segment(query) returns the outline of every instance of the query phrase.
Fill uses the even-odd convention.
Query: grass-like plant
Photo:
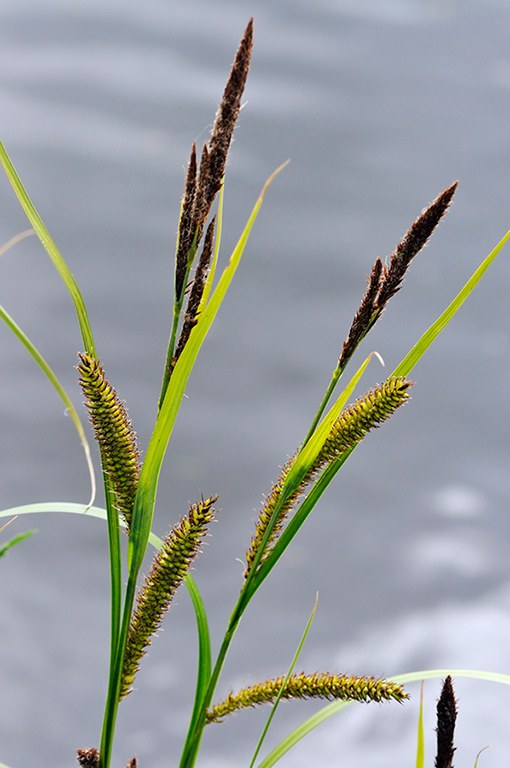
[[[252,46],[253,24],[250,20],[238,49],[211,133],[200,153],[192,146],[181,205],[175,260],[175,289],[168,347],[164,359],[156,422],[143,461],[123,402],[107,378],[105,361],[100,361],[83,298],[71,273],[26,192],[4,148],[0,143],[0,160],[34,230],[68,288],[77,313],[82,339],[77,370],[99,450],[104,481],[105,508],[93,507],[95,488],[88,444],[76,410],[48,364],[12,318],[0,306],[0,315],[28,350],[63,399],[76,425],[91,470],[92,494],[88,504],[69,503],[29,505],[0,512],[5,517],[32,512],[59,511],[105,518],[107,525],[111,582],[111,622],[110,665],[103,724],[96,748],[78,749],[79,765],[109,768],[120,702],[131,693],[137,671],[178,587],[184,582],[195,608],[199,645],[198,674],[188,733],[183,735],[183,747],[179,768],[192,768],[196,762],[204,729],[240,709],[271,703],[271,713],[250,765],[254,765],[272,716],[281,699],[321,698],[333,701],[300,726],[259,763],[259,768],[268,768],[313,727],[352,702],[390,700],[402,703],[408,696],[401,685],[411,680],[447,675],[448,671],[436,670],[405,675],[390,681],[327,671],[294,672],[309,623],[290,667],[278,676],[229,694],[224,701],[214,702],[216,687],[235,632],[251,601],[358,443],[409,400],[410,374],[415,364],[450,321],[510,236],[506,234],[450,304],[382,383],[374,386],[351,405],[346,405],[370,360],[370,354],[337,395],[332,397],[354,354],[400,288],[411,262],[433,233],[451,203],[458,183],[451,184],[423,211],[386,261],[377,258],[368,279],[367,288],[339,354],[330,382],[302,442],[267,495],[246,550],[244,577],[221,644],[213,658],[205,607],[189,571],[216,511],[216,496],[201,497],[162,540],[150,532],[161,466],[191,371],[236,270],[267,190],[280,168],[267,180],[222,274],[217,279],[225,165],[248,74]],[[139,572],[149,544],[158,550],[149,573],[139,585]],[[456,670],[457,676],[463,674],[510,682],[507,676]],[[1,545],[0,556],[25,536],[28,532]],[[127,533],[127,562],[121,552],[122,529]],[[136,767],[136,756],[127,765]]]

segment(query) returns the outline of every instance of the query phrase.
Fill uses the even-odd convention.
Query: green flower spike
[[[136,606],[133,613],[127,642],[121,686],[120,699],[124,698],[132,689],[132,684],[141,660],[151,642],[151,638],[160,626],[164,614],[168,608],[173,596],[185,577],[206,533],[207,526],[211,521],[215,513],[213,505],[218,497],[211,497],[192,506],[188,515],[166,537],[163,546],[155,557],[150,571],[138,593]]]
[[[91,420],[101,452],[103,468],[112,484],[116,494],[119,511],[124,518],[129,530],[138,483],[140,467],[140,455],[137,447],[136,438],[126,411],[116,392],[106,379],[101,363],[89,354],[79,354],[80,362],[77,367],[80,374],[80,384],[84,393]]]
[[[409,397],[407,391],[413,384],[403,377],[390,377],[381,385],[370,391],[352,405],[345,409],[334,423],[330,433],[317,457],[316,469],[327,464],[360,442],[370,430],[377,427],[394,413],[397,408],[404,404]]]
[[[361,702],[391,700],[401,702],[409,697],[400,685],[381,679],[320,673],[307,675],[303,673],[290,675],[281,694],[282,699],[301,699],[316,698],[334,700],[357,701]],[[243,689],[236,693],[230,693],[224,701],[213,706],[207,713],[207,722],[217,722],[222,718],[240,709],[251,707],[266,703],[273,703],[279,695],[285,678],[281,676]]]
[[[257,553],[273,515],[280,498],[283,485],[294,463],[297,454],[296,452],[283,467],[279,477],[264,502],[255,525],[255,533],[251,539],[250,545],[246,549],[246,559],[247,565],[244,574],[245,579],[251,569]],[[288,497],[279,509],[278,518],[271,533],[266,550],[267,556],[271,544],[275,542],[285,521],[297,502],[310,478],[307,476],[298,489]]]
[[[409,397],[407,391],[413,383],[402,377],[390,377],[384,383],[367,393],[352,405],[345,409],[334,423],[330,432],[316,458],[309,468],[298,489],[287,497],[278,512],[278,518],[273,528],[264,553],[259,563],[263,562],[277,538],[285,521],[306,488],[322,470],[346,451],[355,447],[371,429],[377,427],[394,413]],[[283,486],[298,454],[296,453],[283,468],[281,474],[264,503],[256,523],[256,531],[246,552],[247,566],[244,573],[245,579],[251,568],[280,498]]]

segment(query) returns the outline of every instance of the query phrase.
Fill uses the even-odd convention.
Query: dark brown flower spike
[[[389,265],[385,266],[379,294],[377,298],[376,307],[380,312],[389,300],[400,288],[406,272],[411,261],[424,246],[446,212],[459,183],[457,181],[441,193],[426,209],[413,224],[391,255]]]
[[[217,193],[221,188],[229,149],[241,106],[241,101],[249,71],[253,41],[253,19],[251,19],[246,28],[234,61],[213,126],[210,141],[203,147],[196,187],[196,192],[191,221],[190,246],[195,236],[197,247],[200,241],[205,221]]]
[[[180,301],[185,279],[188,269],[188,256],[192,246],[194,236],[193,219],[193,212],[196,190],[197,160],[196,155],[196,145],[194,142],[190,157],[184,191],[179,225],[178,242],[176,256],[175,287],[176,301]]]
[[[382,264],[381,259],[377,259],[373,267],[367,290],[351,326],[347,339],[344,343],[338,367],[343,370],[359,344],[381,315],[390,298],[400,289],[406,272],[412,260],[424,246],[446,212],[459,183],[455,182],[438,196],[415,221],[389,258],[389,263]]]
[[[88,768],[98,768],[99,762],[99,754],[95,748],[87,748],[83,749],[77,749],[77,760],[79,765]]]
[[[197,248],[202,236],[204,226],[210,207],[207,197],[207,193],[209,180],[209,171],[210,157],[208,145],[204,144],[203,146],[197,180],[197,186],[192,216],[193,237],[195,241],[195,249]]]
[[[379,257],[373,266],[364,297],[351,325],[347,339],[344,343],[342,353],[339,363],[340,366],[350,359],[361,340],[371,326],[375,309],[375,304],[380,288],[381,277],[383,270],[383,265],[382,261]]]
[[[187,262],[192,244],[195,239],[195,248],[199,245],[206,219],[216,195],[222,185],[229,147],[231,143],[236,122],[238,118],[249,69],[253,42],[253,19],[251,19],[246,28],[234,61],[214,123],[210,140],[203,147],[197,179],[194,188],[194,197],[189,220],[183,223],[186,234],[182,242],[182,250]],[[185,193],[185,201],[189,183],[191,188],[191,178],[190,169],[193,170],[193,149],[190,163]],[[195,148],[194,168],[196,173],[196,150]],[[183,204],[183,215],[186,208]],[[182,251],[179,243],[179,253]],[[176,291],[178,298],[181,294]],[[182,290],[182,280],[180,284]]]
[[[357,701],[362,702],[390,700],[400,702],[409,697],[400,685],[381,679],[321,673],[307,674],[303,673],[290,675],[281,694],[282,699],[302,699],[315,698],[331,700]],[[207,713],[207,722],[217,722],[227,715],[241,709],[274,702],[280,693],[284,680],[284,676],[273,679],[269,679],[261,683],[242,689],[236,693],[230,693],[224,701],[213,706]]]
[[[451,675],[445,679],[441,694],[437,704],[437,752],[435,763],[435,768],[453,768],[453,756],[455,749],[453,740],[457,714],[456,701],[453,688]]]
[[[209,182],[207,198],[210,207],[215,196],[221,187],[229,148],[231,143],[235,125],[238,119],[241,103],[250,65],[253,42],[253,18],[251,18],[246,28],[234,61],[214,123],[211,138],[209,142],[210,161],[209,168]]]
[[[195,276],[191,287],[186,311],[181,332],[174,356],[172,360],[172,370],[175,365],[189,338],[191,332],[198,319],[198,311],[203,294],[213,251],[214,233],[216,218],[214,217],[209,224],[206,234],[201,255],[195,271]]]
[[[187,329],[181,333],[181,344],[177,353],[175,347],[185,294],[189,290],[188,277],[191,267],[199,248],[208,215],[215,198],[222,185],[229,148],[231,144],[235,126],[241,107],[241,102],[249,70],[253,43],[253,19],[251,19],[246,28],[231,69],[219,108],[216,115],[209,141],[203,147],[200,162],[197,168],[196,145],[192,148],[185,185],[178,231],[175,272],[175,298],[171,332],[165,364],[159,406],[161,407],[175,363],[189,337],[189,333],[196,317],[195,307],[189,305],[186,319]],[[197,271],[195,278],[200,277],[200,271]]]

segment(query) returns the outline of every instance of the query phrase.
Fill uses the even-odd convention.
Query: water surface
[[[15,0],[0,8],[0,135],[45,221],[81,286],[107,374],[126,400],[142,446],[150,439],[168,329],[172,283],[172,255],[183,176],[192,140],[206,140],[238,40],[250,15],[256,16],[253,66],[228,170],[223,250],[226,259],[268,174],[289,156],[293,160],[271,188],[233,286],[198,361],[163,470],[154,527],[162,534],[201,493],[220,493],[222,510],[194,573],[210,612],[214,643],[218,643],[240,586],[242,557],[261,498],[304,435],[332,371],[374,259],[390,252],[421,209],[457,177],[461,182],[453,207],[363,351],[379,350],[390,372],[508,228],[510,84],[509,7],[498,0],[451,2],[436,0],[279,0],[271,2],[102,2]],[[285,671],[319,590],[319,608],[302,657],[303,667],[382,675],[443,666],[510,670],[510,620],[508,431],[509,261],[504,251],[476,293],[414,372],[413,401],[357,450],[245,617],[225,671],[221,690]],[[107,668],[108,594],[105,532],[100,522],[52,515],[15,521],[10,531],[37,527],[40,533],[2,560],[0,760],[13,768],[72,765],[75,747],[98,744]],[[1,508],[38,501],[86,501],[87,477],[78,442],[57,398],[17,341],[1,328]],[[189,598],[182,592],[120,713],[114,764],[122,766],[137,752],[141,766],[176,766],[188,717],[196,648]],[[81,344],[72,306],[51,264],[33,237],[2,258],[1,302],[28,333],[80,404],[74,367]],[[360,707],[331,720],[282,761],[281,766],[408,766],[414,758],[418,688],[411,706]],[[507,766],[509,690],[482,683],[458,683],[460,710],[457,762],[472,765],[479,748],[497,743],[479,762],[497,768]],[[206,734],[200,765],[206,768],[246,766],[263,721],[262,713],[243,713]],[[6,180],[1,190],[0,241],[27,226]],[[285,704],[273,728],[273,744],[316,706]],[[440,687],[427,683],[427,760],[433,760],[433,707]],[[374,363],[365,378],[367,388],[386,374]]]

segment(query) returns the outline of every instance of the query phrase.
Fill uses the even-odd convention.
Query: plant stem
[[[119,704],[119,697],[126,644],[136,590],[136,582],[138,570],[134,575],[131,570],[129,575],[124,604],[122,623],[115,653],[115,657],[112,661],[110,678],[105,707],[99,757],[99,768],[110,768],[117,713]]]

